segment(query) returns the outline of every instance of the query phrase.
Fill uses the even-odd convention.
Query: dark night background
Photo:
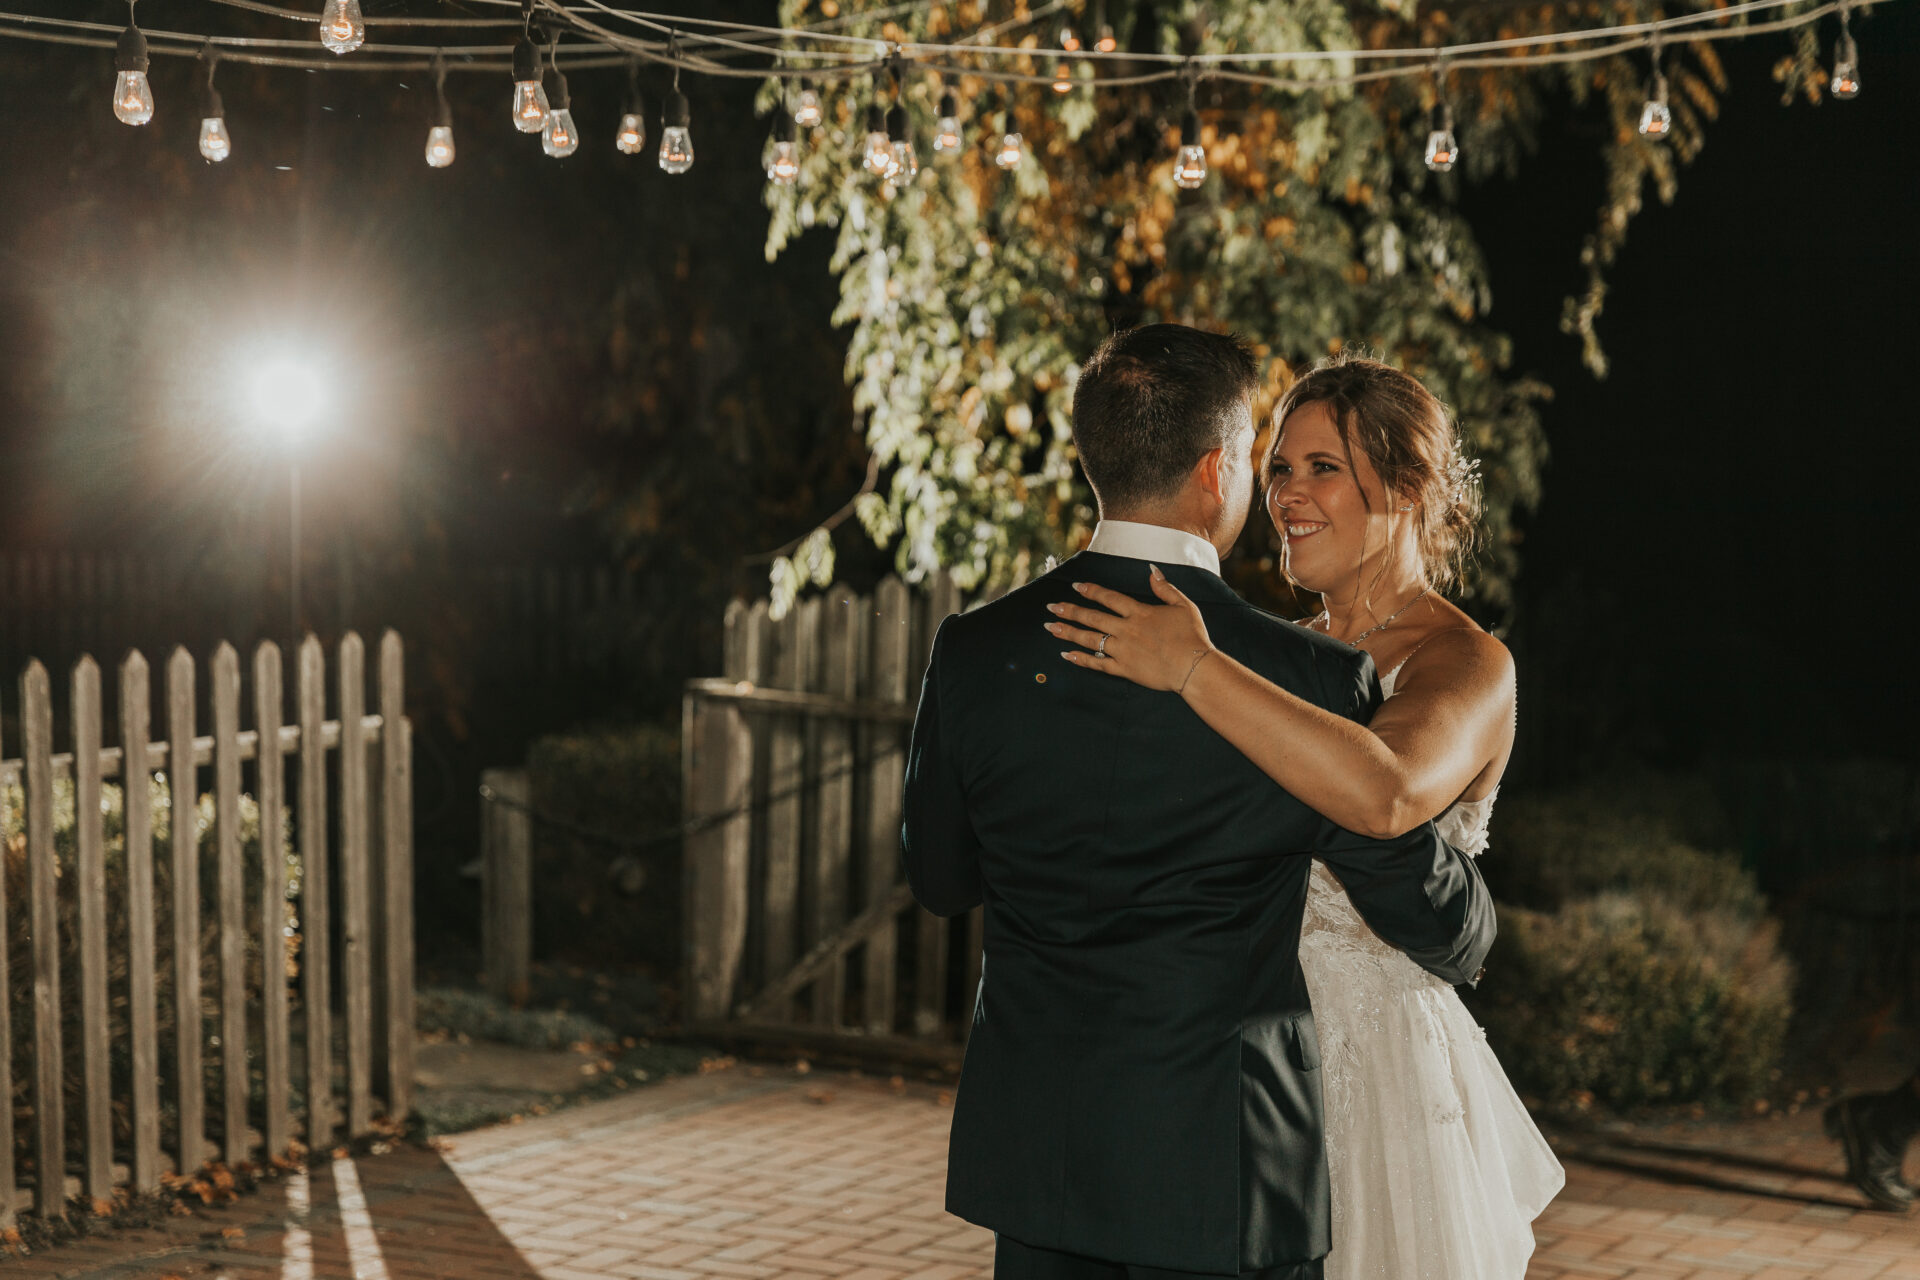
[[[239,439],[219,384],[228,354],[262,331],[323,332],[347,375],[340,435],[308,466],[311,624],[400,627],[410,644],[420,744],[422,881],[443,886],[448,927],[472,916],[449,871],[471,854],[474,770],[522,759],[530,737],[590,721],[671,716],[684,677],[715,674],[724,599],[765,588],[765,556],[842,505],[858,486],[865,462],[842,376],[826,230],[767,265],[750,82],[690,84],[700,162],[684,179],[614,154],[605,139],[624,82],[617,71],[576,77],[573,94],[587,143],[562,169],[505,126],[504,84],[452,76],[460,160],[434,173],[419,158],[432,104],[426,81],[221,68],[236,157],[210,170],[194,155],[191,63],[156,66],[157,123],[130,131],[108,114],[109,53],[4,43],[0,71],[16,109],[0,177],[0,553],[96,551],[168,555],[221,601],[211,632],[244,643],[285,630],[282,464]],[[1721,117],[1670,208],[1653,204],[1635,223],[1599,324],[1614,370],[1597,382],[1558,325],[1562,299],[1580,287],[1579,247],[1601,198],[1597,113],[1560,102],[1518,178],[1467,187],[1461,196],[1492,266],[1495,324],[1515,338],[1515,369],[1552,383],[1545,499],[1528,523],[1512,636],[1524,669],[1517,781],[1557,782],[1629,763],[1685,769],[1736,758],[1810,765],[1869,757],[1912,775],[1916,666],[1906,651],[1914,416],[1899,400],[1920,331],[1913,318],[1920,199],[1909,161],[1920,93],[1920,16],[1897,0],[1856,18],[1865,89],[1856,101],[1783,106],[1769,73],[1788,36],[1720,44],[1731,82]],[[570,675],[502,666],[485,574],[556,564],[613,566],[635,582],[635,606],[612,624],[568,623],[580,661]],[[165,26],[234,29],[235,15],[186,4],[168,7]],[[845,571],[856,580],[883,562],[847,530]],[[726,9],[765,21],[770,5]]]

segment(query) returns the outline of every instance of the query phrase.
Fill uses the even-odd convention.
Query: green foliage
[[[1499,811],[1497,891],[1504,902],[1548,912],[1610,891],[1657,897],[1684,911],[1724,910],[1743,920],[1758,920],[1766,907],[1752,877],[1734,856],[1723,852],[1727,827],[1704,780],[1672,781],[1636,773],[1597,780],[1542,795],[1517,795],[1503,802]]]
[[[484,993],[454,988],[422,987],[416,996],[417,1026],[422,1033],[444,1033],[538,1049],[566,1049],[580,1042],[600,1046],[618,1040],[610,1028],[588,1016],[557,1009],[514,1009]]]
[[[1488,961],[1489,979],[1470,999],[1502,1061],[1523,1093],[1562,1108],[1704,1102],[1738,1105],[1760,1093],[1770,1080],[1792,1010],[1793,969],[1778,947],[1778,930],[1752,877],[1724,847],[1725,822],[1704,783],[1633,774],[1503,802],[1496,820],[1487,878],[1501,902],[1499,938]]]
[[[1420,163],[1431,85],[1419,78],[1290,93],[1204,83],[1199,98],[1212,174],[1199,192],[1178,194],[1170,180],[1181,91],[1169,85],[1092,92],[1089,66],[1066,95],[960,77],[970,145],[954,160],[928,160],[917,182],[896,193],[851,165],[871,90],[862,83],[837,92],[810,138],[798,186],[769,189],[771,257],[811,226],[837,227],[838,321],[854,326],[845,369],[885,484],[859,502],[861,525],[912,581],[945,564],[965,589],[1007,582],[1082,544],[1095,514],[1074,466],[1068,415],[1079,362],[1113,326],[1168,320],[1247,333],[1273,365],[1271,391],[1329,352],[1359,345],[1411,371],[1453,407],[1485,479],[1490,534],[1470,594],[1501,605],[1518,562],[1514,515],[1536,501],[1545,449],[1536,408],[1549,389],[1508,372],[1510,342],[1484,324],[1491,288],[1472,232],[1447,199],[1453,177],[1433,178]],[[1648,178],[1670,199],[1674,169],[1697,149],[1701,123],[1713,112],[1718,63],[1672,55],[1676,143],[1663,150],[1635,132],[1645,72],[1626,57],[1538,70],[1456,72],[1450,82],[1469,178],[1516,168],[1546,93],[1563,84],[1607,113],[1608,203],[1584,256],[1595,276],[1568,320],[1600,360],[1592,332],[1610,263]],[[1158,30],[1119,29],[1123,46],[1194,53],[1426,45],[1531,33],[1573,21],[1555,8],[1428,10],[1390,4],[1360,14],[1333,0],[1265,4],[1186,1],[1137,10],[1160,15]],[[852,0],[850,31],[897,40],[942,40],[1005,12],[966,0],[859,24],[876,0]],[[833,571],[818,557],[777,561],[772,575],[775,610]],[[990,146],[1008,128],[1025,136],[1029,160],[1011,175],[994,167]],[[904,97],[918,120],[930,119],[941,86],[933,75],[910,75]],[[1041,51],[1042,27],[1015,22],[996,39]],[[783,22],[817,17],[810,0],[782,0]],[[1296,67],[1307,78],[1352,70],[1335,59]],[[1040,55],[1020,68],[1047,73],[1054,60]]]
[[[639,961],[670,970],[678,964],[680,952],[680,841],[673,839],[637,846],[633,840],[672,828],[679,822],[681,805],[680,745],[677,731],[663,726],[643,725],[539,738],[528,751],[528,763],[535,816],[535,953],[599,965]]]
[[[1739,1103],[1758,1095],[1768,1084],[1791,1014],[1792,968],[1775,947],[1775,926],[1725,909],[1687,911],[1654,894],[1605,893],[1550,914],[1515,907],[1500,910],[1500,936],[1488,963],[1491,995],[1475,1004],[1501,1060],[1523,1092],[1560,1106],[1581,1108],[1595,1101],[1612,1106],[1698,1102]]]

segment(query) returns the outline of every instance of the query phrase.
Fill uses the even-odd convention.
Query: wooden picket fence
[[[840,589],[799,604],[775,622],[765,603],[734,602],[726,616],[724,678],[689,681],[683,702],[686,963],[683,996],[688,1026],[713,1034],[802,1045],[827,1039],[846,1049],[858,1040],[894,1059],[945,1058],[961,1024],[950,1012],[969,1009],[982,951],[980,914],[951,923],[916,908],[900,874],[901,797],[908,737],[934,632],[962,603],[952,580],[942,572],[917,593],[890,576],[868,597]]]
[[[69,1193],[65,1093],[77,1074],[82,1136],[73,1166],[89,1202],[112,1195],[118,1164],[133,1192],[153,1191],[168,1171],[197,1171],[207,1159],[207,1085],[217,1076],[222,1160],[229,1166],[281,1157],[294,1148],[295,1049],[303,1047],[304,1143],[310,1150],[330,1147],[342,1118],[349,1137],[372,1130],[377,1092],[391,1117],[410,1110],[414,1047],[410,724],[404,715],[403,643],[389,630],[378,653],[377,714],[367,714],[365,644],[349,632],[336,648],[335,718],[327,719],[327,662],[320,641],[308,636],[295,655],[293,721],[285,720],[283,654],[272,642],[259,645],[252,662],[253,727],[242,731],[243,683],[239,653],[221,642],[208,665],[211,735],[200,734],[195,659],[179,647],[165,664],[164,738],[151,741],[150,664],[135,650],[118,669],[118,746],[104,746],[101,668],[88,656],[72,667],[68,751],[55,753],[53,691],[45,666],[31,661],[18,683],[19,758],[0,761],[0,804],[15,786],[22,798],[31,957],[30,1013],[0,998],[0,1224],[13,1222],[25,1180],[15,1161],[12,1063],[16,1036],[30,1036],[33,1210],[46,1217],[66,1213]],[[170,790],[171,1046],[158,1035],[154,820],[147,779],[164,772]],[[124,784],[124,880],[110,904],[124,911],[124,936],[111,936],[102,787],[116,777]],[[290,813],[299,868],[297,993],[288,978],[287,861],[280,837]],[[55,782],[72,784],[74,818],[70,865],[55,840]],[[240,827],[244,784],[258,807],[260,865],[248,867]],[[200,921],[202,858],[215,872],[215,945],[209,957]],[[62,1044],[63,978],[78,986],[78,1062]],[[201,853],[197,826],[202,768],[211,772],[212,856]],[[114,1134],[114,1046],[122,1051],[127,1133]],[[9,992],[6,881],[0,875],[0,995]],[[61,974],[63,906],[76,922],[74,973]],[[335,1052],[333,976],[337,964],[342,989],[343,1045]],[[163,1154],[163,1080],[171,1092],[170,1163]],[[249,952],[259,955],[257,1009],[249,1008]],[[261,1096],[250,1091],[250,1056],[258,1045]],[[202,970],[212,958],[216,993],[203,996]],[[344,1118],[335,1091],[337,1067],[344,1067]],[[258,877],[257,901],[244,898],[249,872]]]

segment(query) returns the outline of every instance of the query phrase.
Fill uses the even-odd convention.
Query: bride
[[[1051,605],[1066,620],[1047,629],[1084,648],[1067,655],[1075,664],[1180,695],[1201,718],[1295,797],[1350,830],[1386,839],[1435,818],[1442,836],[1465,853],[1479,854],[1515,731],[1515,678],[1509,651],[1440,593],[1455,580],[1478,525],[1478,491],[1444,407],[1413,377],[1374,360],[1342,357],[1295,381],[1275,410],[1277,429],[1265,464],[1267,510],[1285,541],[1283,570],[1291,583],[1320,595],[1323,611],[1305,624],[1372,654],[1385,700],[1367,726],[1299,700],[1211,646],[1200,612],[1153,567],[1149,579],[1162,608],[1089,584],[1076,588],[1101,609]],[[1322,1044],[1333,1241],[1325,1275],[1342,1280],[1521,1280],[1534,1245],[1531,1223],[1563,1185],[1563,1173],[1454,990],[1369,932],[1324,864],[1314,865],[1299,949]],[[1094,656],[1103,632],[1121,655]]]

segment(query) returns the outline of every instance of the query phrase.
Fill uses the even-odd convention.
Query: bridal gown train
[[[1327,1155],[1332,1197],[1332,1251],[1324,1266],[1327,1280],[1522,1280],[1534,1245],[1531,1223],[1564,1184],[1563,1170],[1521,1103],[1478,1027],[1452,987],[1376,937],[1355,911],[1336,877],[1317,861],[1309,885],[1300,950],[1322,1053]],[[1436,821],[1443,838],[1474,857],[1485,848],[1493,795],[1455,804]],[[1390,697],[1397,669],[1382,680],[1383,693]]]

